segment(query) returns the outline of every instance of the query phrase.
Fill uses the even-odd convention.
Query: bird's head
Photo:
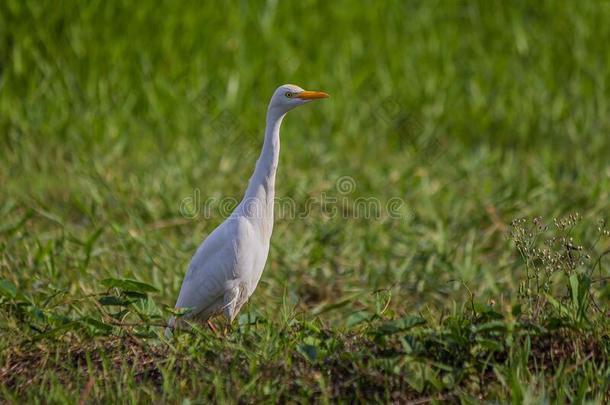
[[[283,114],[300,105],[316,100],[329,97],[327,93],[316,91],[307,91],[298,86],[289,84],[281,85],[274,93],[269,104],[269,109],[276,109]]]

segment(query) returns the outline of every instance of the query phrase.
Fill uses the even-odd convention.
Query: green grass
[[[610,402],[610,334],[609,237],[597,225],[610,216],[610,66],[610,3],[409,1],[352,3],[347,1],[253,2],[44,2],[8,0],[0,4],[0,397],[8,402],[209,402],[366,402],[444,401],[465,402]],[[276,217],[269,260],[258,289],[230,331],[220,339],[204,328],[181,334],[168,343],[158,335],[177,294],[187,265],[198,244],[221,220],[232,200],[241,198],[261,146],[266,103],[274,89],[284,82],[330,93],[333,98],[295,110],[284,121],[277,193],[308,215]],[[209,215],[184,216],[180,204],[216,198]],[[379,201],[379,215],[362,216],[362,198]],[[391,201],[401,202],[394,216],[386,208]],[[531,221],[541,215],[548,231]],[[553,218],[569,218],[554,226]]]

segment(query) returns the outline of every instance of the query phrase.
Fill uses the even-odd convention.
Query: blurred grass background
[[[609,295],[606,259],[591,287],[587,277],[570,278],[572,302],[565,293],[566,278],[556,284],[555,308],[542,298],[548,310],[538,321],[539,308],[517,294],[527,268],[508,235],[513,218],[543,216],[545,223],[578,211],[584,219],[572,236],[588,250],[597,238],[597,222],[608,218],[610,179],[610,51],[610,2],[496,1],[298,1],[152,2],[3,0],[0,4],[0,350],[0,397],[75,403],[78,398],[112,402],[182,401],[183,397],[241,401],[367,400],[512,400],[516,403],[540,396],[563,402],[607,398],[607,309],[584,311],[582,290],[603,307]],[[99,281],[108,277],[136,279],[158,287],[154,302],[173,306],[188,262],[200,241],[224,219],[216,206],[210,216],[185,217],[180,207],[188,200],[203,205],[208,198],[241,198],[261,147],[266,106],[274,89],[285,82],[331,93],[332,98],[292,111],[284,123],[276,195],[311,211],[302,218],[277,215],[266,272],[233,332],[217,340],[209,334],[182,335],[166,344],[147,334],[152,327],[113,327],[109,306],[102,310],[94,295],[105,289]],[[359,198],[377,199],[381,215],[366,218],[357,204]],[[146,300],[131,305],[128,322],[157,308]],[[386,203],[400,200],[399,217],[388,215]],[[339,206],[323,207],[322,197],[339,198]],[[537,240],[521,228],[523,241]],[[609,250],[607,238],[595,250]],[[341,180],[354,188],[342,193]]]
[[[353,178],[357,187],[348,197],[402,198],[405,218],[330,217],[318,209],[303,219],[277,219],[268,265],[250,307],[271,317],[289,301],[306,313],[351,299],[349,306],[325,312],[325,320],[340,325],[351,310],[374,304],[373,290],[392,288],[391,309],[400,313],[428,306],[442,308],[447,299],[465,296],[460,279],[477,294],[511,294],[516,290],[515,253],[504,235],[511,218],[541,214],[548,219],[578,210],[591,223],[607,216],[610,186],[609,141],[610,33],[610,2],[393,1],[383,2],[314,1],[140,2],[115,1],[53,2],[7,0],[0,3],[0,250],[0,275],[35,295],[51,285],[74,292],[90,293],[98,289],[96,280],[109,276],[137,278],[161,288],[158,298],[170,306],[174,302],[186,267],[197,245],[223,218],[184,219],[179,204],[198,187],[203,198],[241,197],[260,149],[267,101],[278,84],[293,83],[332,94],[332,99],[291,112],[284,124],[276,195],[293,198],[299,206],[324,192],[338,196],[335,182],[344,175]],[[404,119],[417,124],[405,131]]]

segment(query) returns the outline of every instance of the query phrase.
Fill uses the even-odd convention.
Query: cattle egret
[[[280,127],[286,113],[296,107],[318,99],[329,97],[327,93],[315,91],[306,91],[296,85],[282,85],[274,92],[267,109],[265,134],[262,149],[244,196],[242,200],[229,217],[210,234],[199,247],[191,260],[176,303],[176,309],[191,309],[188,313],[178,319],[171,317],[165,334],[170,337],[172,329],[185,319],[207,322],[213,330],[214,326],[208,322],[211,317],[222,314],[231,322],[254,291],[261,277],[268,255],[273,225],[275,185],[275,180],[280,148]]]

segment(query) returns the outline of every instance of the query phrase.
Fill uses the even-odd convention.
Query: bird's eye
[[[286,92],[285,95],[286,97],[291,98],[293,97],[293,93],[291,92]]]

